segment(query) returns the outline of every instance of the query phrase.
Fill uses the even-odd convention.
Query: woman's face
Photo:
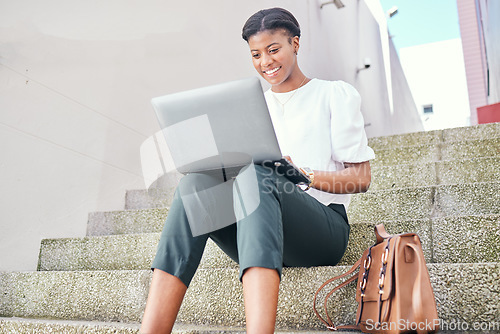
[[[248,42],[251,52],[254,67],[261,76],[272,85],[274,91],[287,91],[289,81],[298,71],[296,52],[299,47],[299,39],[297,36],[292,38],[283,30],[271,31],[267,30],[258,33],[250,37]],[[290,87],[290,90],[297,87]]]

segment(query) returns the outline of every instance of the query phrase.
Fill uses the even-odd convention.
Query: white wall
[[[417,131],[423,131],[424,127],[422,121],[412,94],[409,93],[411,90],[401,64],[396,49],[391,39],[390,43],[391,75],[391,80],[393,95],[393,99],[394,109],[392,117],[392,121],[393,129],[399,129],[392,132],[396,133],[405,133]]]
[[[240,37],[242,25],[249,16],[260,9],[275,6],[285,7],[295,14],[302,26],[303,34],[299,56],[303,69],[310,77],[345,80],[356,86],[364,98],[363,107],[369,136],[391,134],[395,128],[390,116],[384,61],[382,56],[379,28],[363,0],[345,1],[346,7],[338,11],[333,4],[319,9],[320,0],[256,1],[248,2],[225,0],[164,1],[156,0],[141,2],[126,0],[118,1],[19,0],[2,2],[0,14],[0,179],[2,190],[0,197],[0,270],[35,270],[40,240],[49,237],[76,237],[85,235],[87,216],[90,211],[119,210],[123,208],[125,190],[143,188],[139,154],[139,147],[144,140],[159,129],[149,100],[155,96],[255,75],[246,43]],[[372,58],[372,68],[357,74],[356,69],[367,56]]]
[[[401,62],[416,103],[423,118],[425,129],[430,130],[470,125],[470,113],[464,61],[460,38],[445,41],[432,43],[400,49]],[[434,114],[422,114],[423,105],[433,104]]]
[[[333,67],[331,71],[323,74],[328,79],[342,79],[354,85],[361,94],[363,101],[361,106],[365,121],[365,127],[368,137],[397,134],[409,132],[424,131],[410,91],[393,45],[388,36],[386,16],[378,0],[344,1],[345,7],[339,10],[333,5],[328,5],[323,8],[324,19],[316,21],[320,24],[317,31],[327,31],[329,51],[327,55],[331,60],[325,59],[323,64],[329,64]],[[319,43],[315,47],[320,50],[324,47],[325,38],[319,37]],[[365,58],[369,58],[371,62],[370,69],[359,69],[363,68]]]

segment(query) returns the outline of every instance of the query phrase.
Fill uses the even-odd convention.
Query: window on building
[[[424,105],[423,108],[423,113],[426,114],[432,114],[433,112],[433,105],[431,104],[427,105]]]

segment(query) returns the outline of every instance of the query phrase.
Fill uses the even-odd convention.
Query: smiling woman
[[[306,83],[306,76],[299,70],[296,56],[299,48],[299,40],[298,36],[290,37],[287,31],[283,30],[275,31],[264,31],[250,37],[248,43],[251,50],[254,67],[265,79],[273,85],[273,91],[278,92],[286,92],[297,88],[300,82]]]
[[[248,44],[255,69],[273,87],[264,93],[279,144],[283,153],[310,176],[311,182],[307,188],[297,186],[275,171],[255,165],[257,186],[260,201],[257,209],[250,215],[222,229],[196,237],[192,236],[182,198],[183,193],[193,194],[204,186],[214,186],[217,182],[209,175],[195,173],[186,175],[179,184],[165,224],[153,264],[154,272],[141,329],[141,333],[167,333],[171,331],[185,293],[199,264],[206,243],[209,237],[240,266],[239,277],[243,284],[247,333],[273,333],[275,327],[279,287],[283,267],[304,267],[334,265],[340,261],[347,246],[350,228],[346,213],[350,193],[367,191],[371,178],[369,159],[374,158],[373,150],[368,147],[363,118],[360,111],[360,96],[353,87],[343,81],[328,81],[308,78],[299,68],[297,57],[300,45],[300,26],[291,13],[281,8],[272,8],[256,12],[245,24],[242,35]],[[242,187],[241,194],[250,190]],[[216,203],[220,198],[212,198]]]
[[[300,35],[300,30],[299,25],[295,18],[288,11],[272,10],[262,11],[257,13],[248,20],[243,29],[242,38],[248,42],[251,52],[253,60],[253,64],[258,73],[271,83],[275,92],[286,92],[295,89],[308,81],[305,75],[300,71],[297,61],[297,56],[300,45],[299,41]]]
[[[363,118],[360,112],[360,97],[356,90],[345,82],[337,81],[331,82],[307,78],[298,65],[298,54],[301,34],[299,24],[291,13],[281,8],[273,8],[259,11],[247,20],[243,28],[242,36],[249,46],[254,67],[261,76],[273,86],[266,93],[266,97],[277,136],[283,151],[297,162],[299,166],[322,167],[313,173],[315,177],[311,186],[325,192],[334,193],[351,193],[367,191],[371,178],[370,168],[368,160],[374,157],[373,151],[367,146]],[[327,204],[333,202],[348,204],[346,195],[340,201],[338,196],[328,196],[331,200]],[[319,106],[320,101],[331,104],[329,111]],[[324,143],[332,141],[333,148],[325,149]],[[324,194],[317,193],[317,198],[325,198]],[[297,136],[298,133],[304,133],[304,137]],[[336,137],[331,137],[334,130]],[[308,152],[298,152],[304,149]],[[315,188],[310,191],[315,194]],[[367,159],[362,159],[363,154]]]

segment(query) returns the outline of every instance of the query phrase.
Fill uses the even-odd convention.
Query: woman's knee
[[[177,187],[176,192],[181,196],[195,193],[201,191],[206,190],[219,184],[223,182],[215,177],[211,176],[201,173],[191,173],[182,177]]]
[[[270,177],[276,174],[276,170],[275,169],[271,167],[258,164],[257,163],[254,167],[257,173],[260,177]]]
[[[249,166],[241,171],[237,179],[245,179],[247,184],[251,183],[255,183],[261,186],[275,187],[276,183],[277,176],[276,172],[273,168],[266,166],[254,164]]]

